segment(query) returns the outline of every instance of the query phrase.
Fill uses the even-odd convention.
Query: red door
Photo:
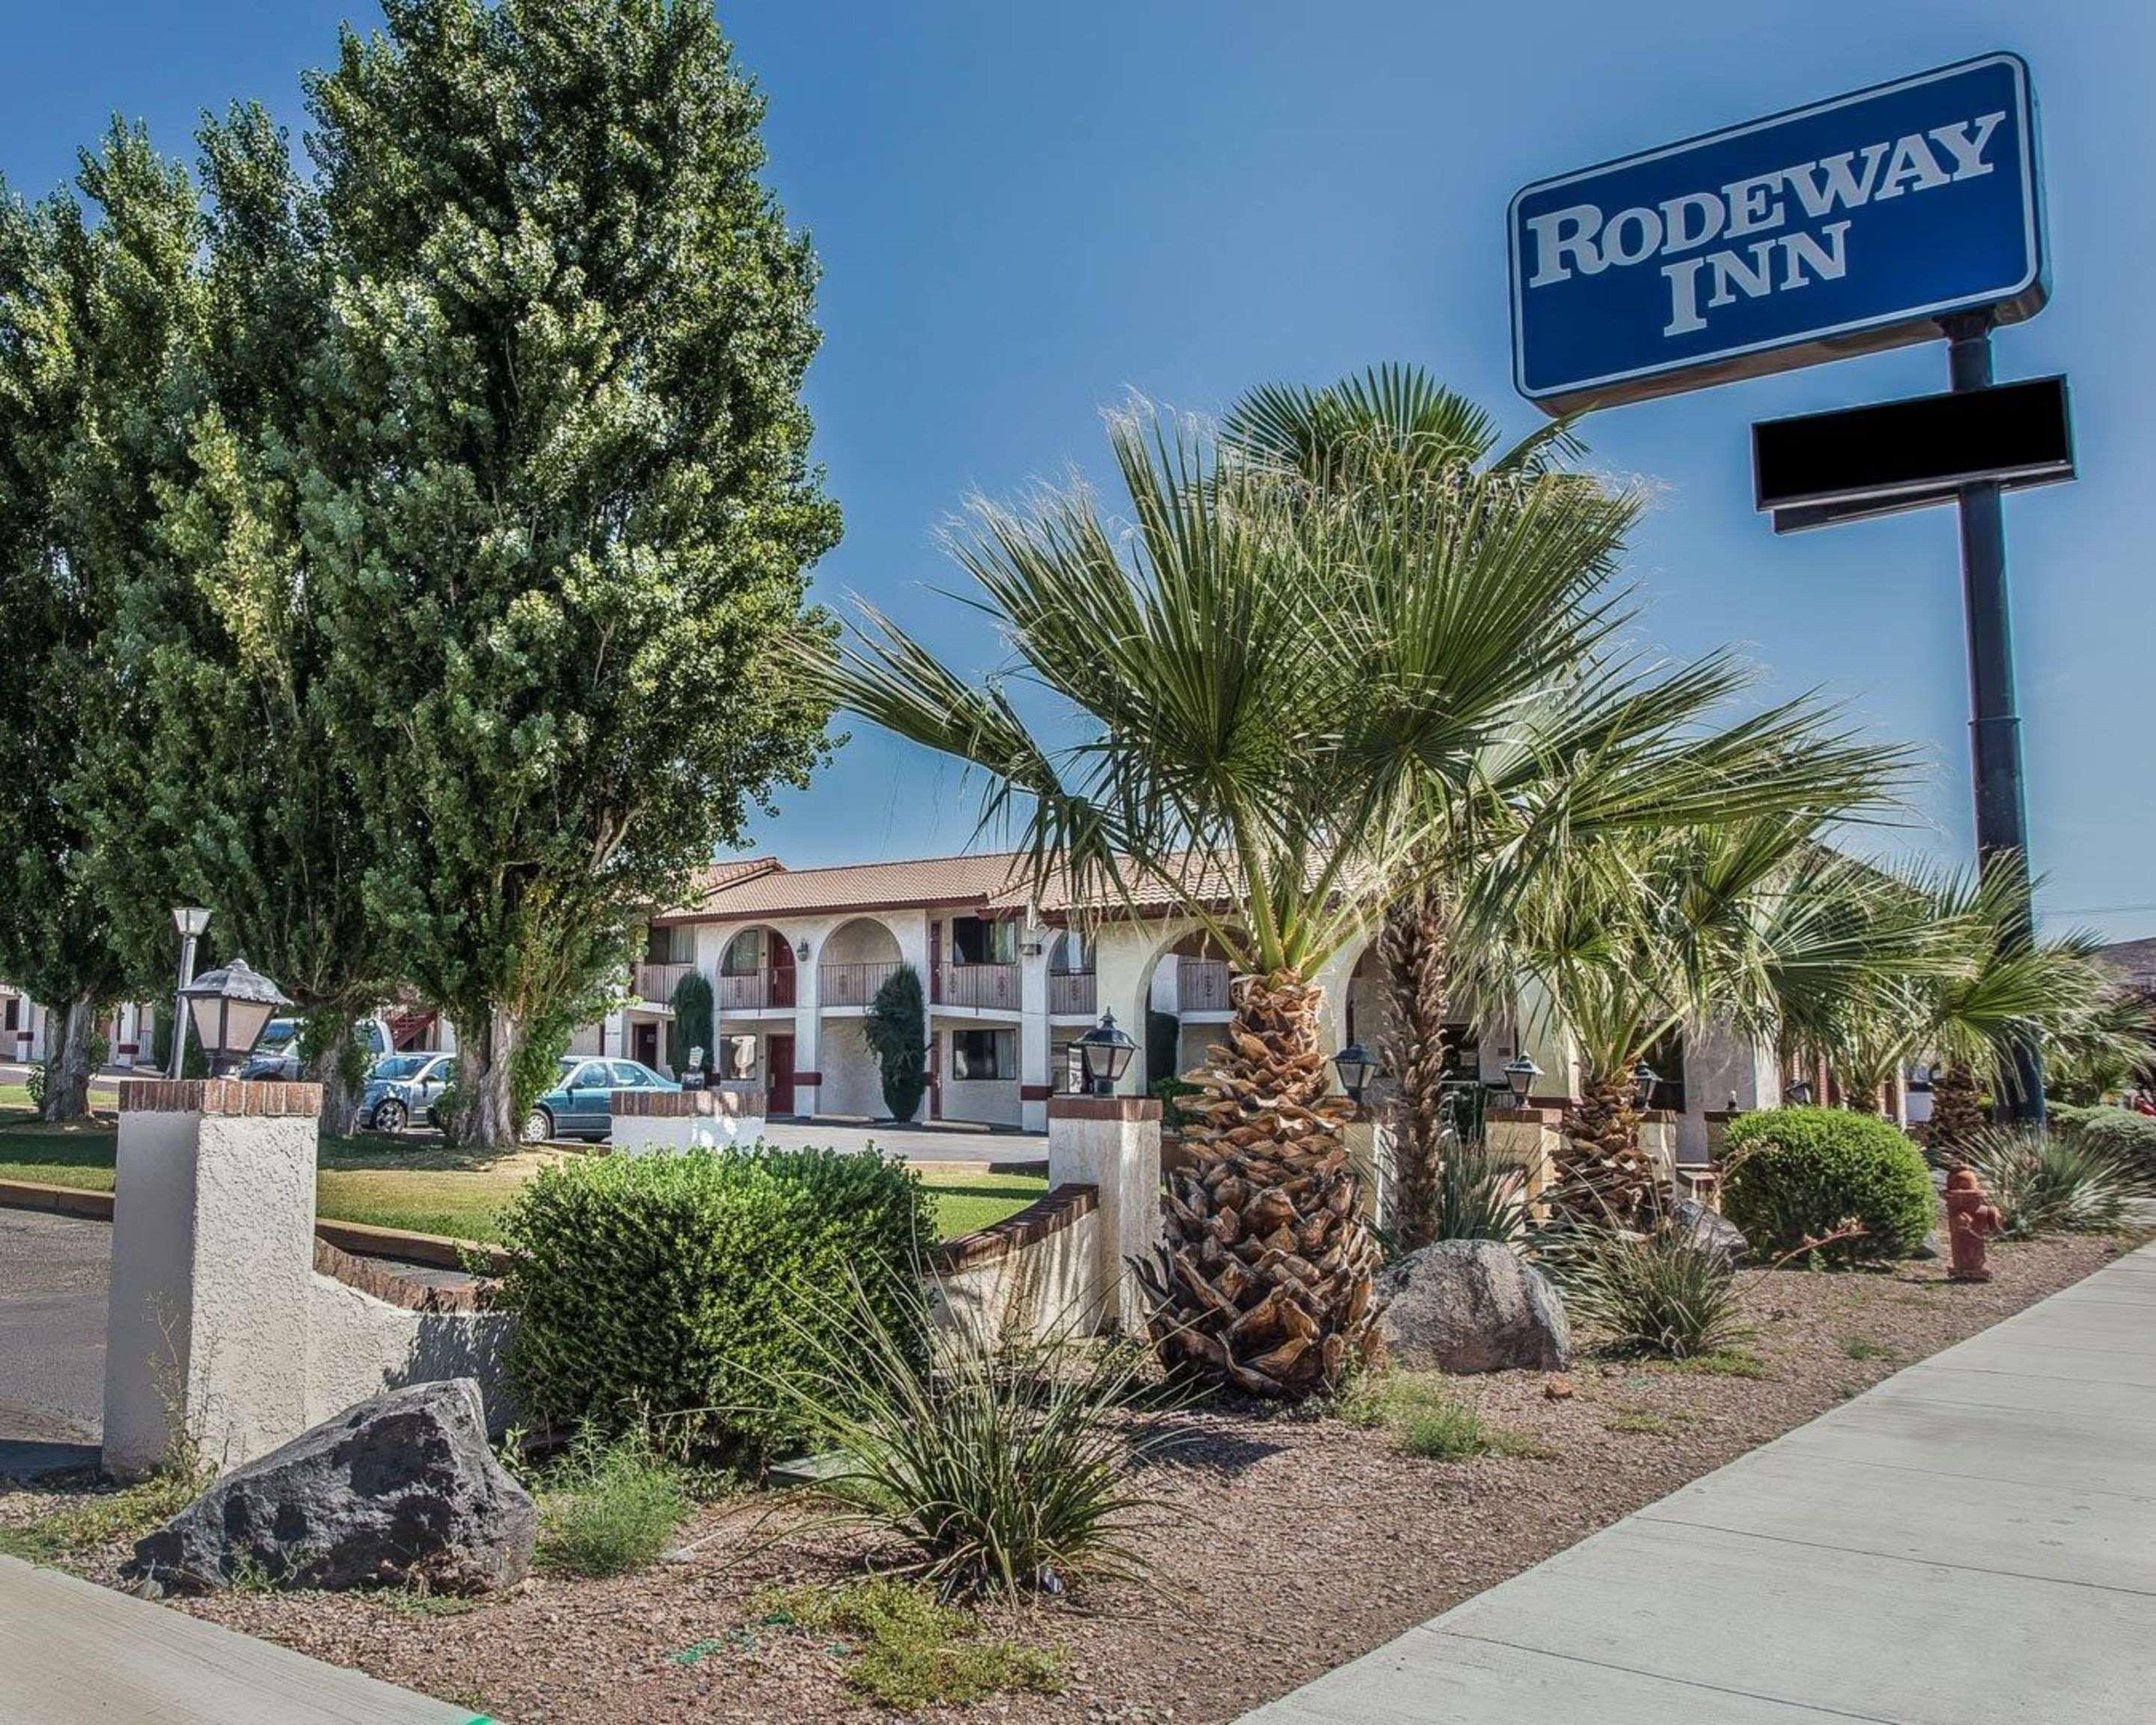
[[[794,1061],[795,1038],[790,1034],[773,1034],[767,1039],[767,1111],[773,1117],[794,1112]]]

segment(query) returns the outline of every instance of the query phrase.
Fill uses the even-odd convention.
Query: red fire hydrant
[[[1989,1201],[1973,1170],[1958,1163],[1948,1173],[1944,1196],[1948,1220],[1951,1261],[1950,1280],[1959,1281],[1983,1281],[1991,1277],[1986,1262],[1988,1238],[2004,1232],[2003,1214]]]

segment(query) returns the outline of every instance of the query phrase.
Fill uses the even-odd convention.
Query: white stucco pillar
[[[1050,1041],[1049,972],[1057,932],[1031,922],[1024,931],[1021,946],[1019,1054],[1020,1124],[1023,1130],[1037,1132],[1046,1130],[1048,1101],[1054,1090],[1050,1070]]]
[[[1135,1334],[1142,1330],[1145,1312],[1142,1294],[1126,1262],[1133,1256],[1147,1260],[1163,1235],[1160,1149],[1162,1104],[1147,1097],[1057,1097],[1047,1104],[1050,1190],[1070,1184],[1095,1187],[1099,1214],[1097,1261],[1087,1309],[1099,1312],[1099,1327]]]
[[[317,1085],[220,1080],[130,1081],[121,1090],[104,1402],[104,1466],[123,1478],[150,1472],[172,1450],[175,1420],[183,1421],[203,1461],[222,1471],[242,1464],[295,1437],[307,1426],[307,1325],[313,1254],[316,1128],[321,1096]]]
[[[796,942],[794,1035],[794,1111],[804,1117],[819,1113],[823,1062],[821,987],[820,970],[823,943],[829,932],[825,930],[811,943],[808,959],[798,957],[799,937],[788,936]]]

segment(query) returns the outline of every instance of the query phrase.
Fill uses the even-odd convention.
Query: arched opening
[[[819,1031],[818,1109],[825,1114],[874,1119],[886,1115],[880,1065],[867,1042],[864,1025],[866,1010],[905,962],[896,933],[879,919],[861,916],[842,924],[824,940],[818,956],[818,998],[822,1016]]]
[[[1097,1014],[1097,983],[1092,947],[1081,929],[1065,929],[1056,936],[1049,954],[1048,985],[1048,1008],[1050,1017],[1089,1021]]]
[[[797,1004],[796,957],[792,945],[778,930],[767,926],[741,929],[730,937],[721,952],[715,992],[716,1009],[722,1013],[792,1008]]]

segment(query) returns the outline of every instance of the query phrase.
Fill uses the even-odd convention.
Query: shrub
[[[2093,1134],[2074,1131],[2063,1134],[1994,1127],[1971,1137],[1961,1146],[1960,1158],[1974,1170],[2005,1217],[2006,1233],[2015,1239],[2061,1232],[2102,1232],[2124,1227],[2143,1201],[2156,1197],[2156,1169],[2133,1152]]]
[[[883,1099],[892,1119],[901,1122],[911,1120],[928,1086],[925,1053],[927,1034],[925,1003],[919,976],[911,966],[901,964],[879,989],[863,1022],[864,1034],[878,1060]]]
[[[1666,1225],[1643,1237],[1604,1230],[1573,1242],[1557,1266],[1570,1313],[1607,1332],[1620,1351],[1680,1360],[1728,1352],[1749,1337],[1752,1327],[1743,1321],[1738,1281],[1725,1253],[1702,1241],[1691,1230]]]
[[[710,978],[699,970],[691,969],[684,973],[673,989],[670,1003],[673,1015],[667,1031],[670,1064],[678,1077],[688,1070],[691,1049],[701,1050],[700,1071],[709,1074],[716,1060],[714,993]]]
[[[660,1556],[694,1506],[682,1468],[655,1452],[644,1432],[630,1431],[608,1442],[589,1428],[578,1435],[566,1459],[546,1476],[540,1495],[541,1532],[536,1556],[542,1568],[578,1576],[604,1577],[644,1566]]]
[[[1828,1237],[1853,1220],[1864,1232],[1822,1247],[1823,1254],[1841,1260],[1898,1258],[1914,1251],[1934,1224],[1936,1200],[1928,1168],[1914,1144],[1890,1122],[1876,1117],[1816,1106],[1757,1111],[1740,1116],[1729,1125],[1722,1208],[1763,1257],[1785,1255]]]
[[[578,1158],[542,1170],[504,1212],[501,1229],[511,1258],[499,1301],[521,1317],[507,1361],[521,1404],[533,1418],[561,1425],[588,1422],[609,1435],[644,1420],[680,1422],[688,1440],[740,1461],[757,1462],[803,1428],[773,1385],[825,1345],[837,1347],[846,1314],[834,1311],[830,1293],[852,1276],[907,1359],[926,1353],[916,1277],[932,1235],[927,1198],[910,1171],[875,1155],[805,1150]]]
[[[875,1301],[850,1271],[842,1286],[843,1317],[837,1325],[798,1336],[808,1367],[778,1385],[799,1420],[839,1462],[818,1485],[841,1506],[841,1519],[896,1536],[913,1549],[917,1574],[944,1595],[1054,1589],[1067,1575],[1090,1573],[1136,1578],[1144,1564],[1122,1538],[1131,1517],[1145,1505],[1126,1485],[1127,1465],[1183,1440],[1171,1428],[1132,1438],[1123,1411],[1148,1374],[1149,1352],[1132,1341],[1098,1344],[1062,1325],[1015,1357],[987,1325],[961,1323],[941,1333],[932,1369],[910,1339],[929,1318],[929,1295],[917,1286],[890,1301]]]
[[[2056,1103],[2047,1109],[2051,1124],[2061,1132],[2072,1134],[2091,1146],[2130,1154],[2151,1170],[2156,1170],[2156,1118],[2142,1115],[2128,1109],[2107,1106],[2078,1106]]]

